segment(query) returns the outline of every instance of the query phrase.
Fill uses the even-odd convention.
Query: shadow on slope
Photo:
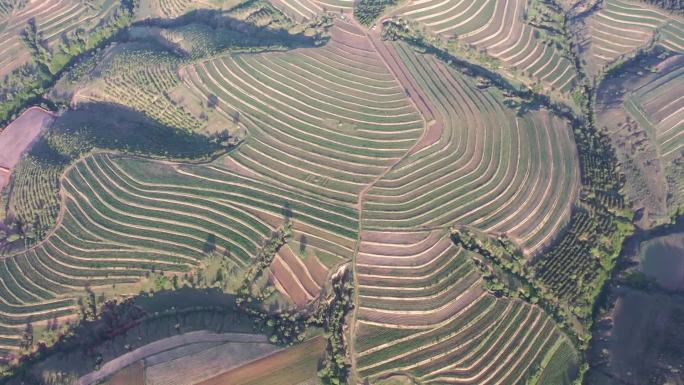
[[[8,187],[2,196],[3,220],[9,230],[0,239],[0,254],[11,252],[31,245],[44,238],[56,223],[59,210],[59,178],[66,168],[83,155],[96,150],[118,151],[148,157],[184,161],[207,162],[232,149],[235,143],[227,132],[209,136],[165,126],[139,112],[120,105],[104,103],[90,103],[81,105],[78,109],[65,112],[54,123],[50,131],[45,134],[19,164]]]

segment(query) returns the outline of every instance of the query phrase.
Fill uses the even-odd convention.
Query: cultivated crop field
[[[574,66],[563,47],[546,35],[544,31],[525,20],[529,5],[523,0],[490,0],[479,3],[453,0],[445,1],[435,0],[433,1],[411,1],[397,10],[394,14],[417,23],[430,32],[448,41],[456,39],[462,43],[481,51],[495,60],[497,66],[501,67],[505,72],[512,73],[535,84],[539,83],[549,90],[567,94],[573,90],[577,78]]]
[[[0,1],[0,76],[25,62],[40,67],[39,76],[22,66],[26,90],[3,77],[0,111],[9,117],[24,112],[0,133],[0,243],[0,362],[15,383],[36,382],[29,375],[71,384],[273,384],[302,385],[381,384],[566,385],[582,382],[598,298],[612,277],[623,242],[636,228],[667,223],[682,210],[684,138],[684,22],[681,15],[657,4],[627,0],[608,0],[593,4],[532,0],[359,0],[94,0]]]
[[[517,383],[549,365],[566,366],[551,359],[570,342],[544,310],[516,299],[499,299],[488,293],[467,252],[454,245],[445,230],[453,223],[467,224],[516,241],[528,257],[536,254],[552,241],[568,219],[578,183],[577,158],[568,122],[541,108],[517,114],[505,104],[506,95],[494,88],[482,89],[475,82],[434,57],[418,53],[406,44],[385,42],[348,21],[335,21],[329,42],[323,47],[251,54],[229,54],[176,68],[172,63],[163,63],[121,76],[141,76],[150,80],[130,79],[130,84],[143,84],[136,93],[115,90],[129,79],[108,77],[104,93],[171,126],[198,129],[157,97],[172,89],[200,100],[212,99],[214,111],[247,133],[237,150],[210,163],[198,165],[154,161],[113,153],[89,154],[68,167],[60,181],[62,201],[56,227],[36,246],[3,259],[4,351],[13,351],[21,342],[19,330],[26,324],[74,314],[79,293],[87,286],[96,290],[129,286],[144,279],[150,271],[177,276],[194,272],[209,254],[221,254],[237,269],[246,269],[266,237],[287,220],[292,220],[293,239],[279,250],[269,268],[269,281],[295,305],[302,307],[319,296],[331,270],[352,260],[358,275],[358,306],[352,333],[356,369],[360,378],[376,379],[397,372],[409,372],[427,382]]]
[[[464,249],[456,248],[442,230],[394,233],[370,231],[363,233],[357,263],[359,286],[358,332],[356,345],[359,376],[375,379],[395,373],[407,373],[424,383],[517,384],[542,364],[567,365],[574,361],[566,359],[557,364],[553,359],[556,351],[569,343],[552,320],[541,309],[518,300],[499,299],[483,290],[480,276]]]
[[[297,20],[305,20],[310,19],[322,13],[330,12],[351,13],[354,3],[352,0],[273,0],[272,3],[285,14]]]
[[[646,3],[621,0],[610,0],[604,2],[603,6],[586,17],[582,23],[585,30],[583,40],[581,44],[582,55],[589,73],[595,74],[612,64],[632,55],[637,49],[644,48],[652,44],[657,44],[669,50],[680,53],[684,52],[684,19],[678,16],[645,4]]]

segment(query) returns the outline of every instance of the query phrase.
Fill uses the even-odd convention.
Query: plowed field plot
[[[543,32],[525,21],[523,16],[527,11],[527,2],[520,0],[488,0],[481,2],[470,2],[459,0],[437,0],[421,1],[411,1],[395,12],[399,16],[419,23],[436,35],[451,39],[457,39],[478,49],[499,60],[507,70],[514,71],[536,82],[540,82],[550,89],[566,93],[572,91],[577,77],[572,63],[555,43],[544,38]]]
[[[203,379],[261,357],[272,353],[278,349],[267,341],[265,335],[238,333],[228,333],[218,334],[202,330],[173,336],[150,343],[107,362],[99,369],[79,378],[78,385],[89,385],[97,383],[113,374],[114,380],[124,374],[140,376],[140,383],[154,384],[190,384],[199,382]],[[206,349],[195,351],[197,346]],[[176,354],[179,358],[173,359]]]
[[[54,118],[53,114],[40,108],[34,107],[26,111],[0,132],[0,191],[9,183],[10,176],[12,171],[19,161],[23,153],[27,151],[31,145],[49,126],[52,122]]]
[[[681,163],[684,157],[684,55],[673,55],[663,61],[651,55],[625,69],[624,76],[609,78],[599,91],[597,110],[598,114],[598,123],[609,130],[627,177],[627,195],[635,203],[637,208],[644,208],[644,222],[658,222],[663,220],[684,203],[684,189],[681,183]],[[648,67],[652,71],[643,71]]]
[[[206,255],[206,244],[241,268],[249,265],[265,238],[291,216],[294,237],[278,253],[269,269],[272,283],[300,307],[318,296],[331,270],[352,260],[359,284],[352,345],[357,374],[372,381],[398,373],[408,373],[429,383],[518,384],[548,367],[555,373],[573,369],[555,359],[576,354],[558,325],[540,308],[518,300],[496,298],[484,289],[480,273],[467,253],[454,245],[445,230],[453,224],[470,225],[492,235],[508,235],[529,257],[538,253],[556,236],[569,217],[579,181],[576,150],[568,122],[543,109],[517,113],[506,106],[506,98],[499,89],[477,87],[475,81],[432,56],[418,53],[403,43],[386,43],[351,22],[335,21],[330,42],[322,47],[253,54],[229,54],[181,67],[181,92],[213,103],[215,111],[248,132],[238,149],[211,163],[199,165],[154,161],[111,153],[91,154],[72,165],[63,176],[60,222],[46,239],[31,249],[5,258],[0,267],[0,324],[4,329],[3,349],[10,351],[20,344],[20,330],[28,320],[35,322],[75,312],[77,294],[87,285],[95,289],[137,282],[150,270],[181,274],[197,267]],[[259,378],[239,368],[226,373],[232,383],[274,383],[271,374],[283,365],[280,360],[254,363],[256,369],[268,368]]]

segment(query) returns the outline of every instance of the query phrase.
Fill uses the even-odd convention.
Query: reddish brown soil
[[[433,313],[424,313],[420,312],[412,314],[402,314],[398,312],[390,313],[367,309],[359,309],[359,317],[371,321],[398,325],[417,326],[431,325],[438,323],[447,319],[458,312],[479,297],[482,293],[483,289],[479,287],[475,287],[467,292],[460,298],[450,303],[445,307]]]
[[[317,296],[319,292],[319,287],[307,273],[306,267],[300,257],[294,253],[289,245],[286,245],[280,249],[278,255],[290,268],[302,284],[308,293],[312,296]]]
[[[444,263],[451,260],[454,254],[458,253],[458,247],[452,244],[446,246],[443,252],[449,254],[445,256],[440,255],[433,258],[430,262],[420,266],[410,266],[412,269],[402,269],[392,266],[388,267],[372,266],[358,266],[358,274],[369,275],[392,276],[397,278],[385,278],[373,277],[365,278],[361,276],[359,278],[360,283],[367,284],[377,285],[383,282],[405,282],[404,276],[425,276],[440,269]],[[455,258],[462,258],[461,255]]]
[[[497,46],[492,49],[488,49],[488,53],[495,55],[508,49],[516,44],[520,38],[523,30],[524,23],[519,20],[522,15],[522,11],[518,11],[517,15],[514,17],[517,17],[513,23],[510,29],[505,29],[505,35],[509,36],[501,44]],[[514,16],[514,7],[518,7],[521,5],[516,2],[512,8],[509,12],[509,16],[512,20]],[[503,21],[498,21],[494,24],[501,25],[497,24]]]
[[[323,285],[327,279],[328,274],[328,270],[326,266],[321,263],[317,256],[313,255],[309,255],[305,261],[305,264],[310,272],[315,281],[320,285]]]
[[[237,174],[247,177],[257,179],[260,177],[250,170],[235,161],[232,157],[228,156],[223,159],[222,164],[226,168],[231,171],[235,172]]]
[[[387,255],[379,256],[373,256],[365,254],[359,254],[358,258],[358,262],[364,264],[390,265],[395,266],[416,266],[426,264],[438,257],[443,251],[452,245],[450,239],[445,238],[438,242],[426,243],[428,247],[419,253],[408,256]]]
[[[360,245],[360,253],[369,254],[395,256],[414,256],[427,250],[441,239],[442,235],[436,231],[431,233],[426,237],[419,241],[412,244],[398,244],[400,245],[385,243],[371,243],[365,242]]]
[[[55,115],[50,112],[38,107],[32,107],[27,110],[18,118],[9,124],[0,134],[0,189],[2,189],[9,180],[9,174],[19,161],[24,152],[28,150],[42,132],[51,124],[54,119]]]
[[[106,385],[145,385],[144,367],[143,363],[140,361],[121,370],[115,374],[113,376],[109,381],[107,381]]]
[[[429,232],[391,232],[367,230],[362,233],[362,241],[379,243],[396,244],[404,245],[409,244],[413,244],[419,242],[428,236]]]
[[[322,356],[325,344],[324,338],[320,336],[291,348],[280,351],[258,360],[222,374],[208,380],[201,382],[196,385],[231,385],[264,384],[270,383],[280,385],[294,385],[306,381],[309,374],[305,372],[312,369],[314,377],[317,368],[304,368],[298,367],[298,363],[306,360],[300,360],[304,356],[309,356],[312,354],[319,354]],[[271,378],[277,379],[278,382],[269,382]]]
[[[471,44],[485,38],[489,38],[489,40],[485,40],[482,45],[487,46],[497,39],[499,30],[503,24],[504,28],[501,33],[505,32],[506,27],[512,23],[515,24],[515,20],[513,20],[513,13],[517,4],[509,4],[512,0],[496,2],[495,11],[491,18],[490,22],[485,28],[474,34],[463,38],[463,40]]]
[[[288,271],[285,264],[281,258],[275,258],[270,267],[271,273],[285,292],[286,295],[291,298],[294,303],[299,307],[306,305],[309,299],[306,292],[299,284],[293,274]]]

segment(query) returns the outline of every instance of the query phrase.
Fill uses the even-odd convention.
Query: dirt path
[[[362,239],[363,227],[363,206],[365,197],[368,191],[390,172],[402,161],[415,152],[426,145],[425,138],[435,136],[428,134],[429,128],[428,119],[434,122],[436,115],[433,111],[426,96],[422,92],[411,76],[404,72],[401,66],[395,60],[392,66],[388,61],[387,53],[383,54],[381,47],[386,47],[380,39],[381,33],[379,28],[368,30],[356,22],[352,15],[347,22],[366,32],[366,36],[375,51],[396,80],[404,87],[412,104],[420,113],[425,129],[416,143],[401,157],[397,159],[372,181],[363,188],[359,194],[357,206],[359,214],[358,220],[359,226],[356,245],[352,259],[352,269],[354,277],[358,277],[357,262]],[[355,384],[361,382],[357,375],[357,366],[355,354],[355,342],[357,330],[357,320],[359,309],[357,304],[352,313],[349,340],[349,349],[352,368],[350,378],[350,383]],[[354,279],[354,303],[359,304],[359,286],[358,279]],[[440,124],[432,124],[431,126],[444,126]]]

